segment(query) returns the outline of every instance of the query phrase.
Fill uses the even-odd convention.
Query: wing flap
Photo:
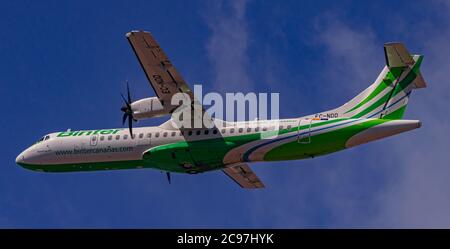
[[[264,188],[265,186],[257,176],[251,169],[247,164],[238,164],[238,165],[226,168],[222,170],[222,171],[239,185],[243,188],[248,188],[252,189],[259,188]]]

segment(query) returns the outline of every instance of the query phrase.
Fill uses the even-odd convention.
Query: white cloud
[[[375,224],[399,227],[450,227],[450,169],[448,161],[448,150],[450,146],[449,133],[450,121],[446,118],[450,115],[448,106],[450,97],[450,86],[448,82],[448,73],[450,69],[450,63],[449,59],[450,49],[449,43],[450,37],[450,29],[442,25],[438,25],[433,29],[426,30],[424,36],[416,36],[418,44],[422,44],[423,51],[418,51],[425,55],[422,67],[422,73],[428,84],[428,88],[413,93],[410,102],[408,116],[422,120],[423,126],[418,132],[410,136],[408,141],[397,142],[391,153],[395,157],[402,174],[396,180],[386,187],[385,193],[381,196],[379,202],[381,209],[378,217],[374,220]],[[447,8],[444,20],[440,20],[442,24],[450,22],[450,8]]]
[[[366,87],[376,79],[377,73],[381,72],[383,59],[382,49],[382,43],[377,41],[370,27],[365,27],[357,29],[343,22],[338,16],[331,14],[327,14],[316,20],[316,31],[318,32],[317,43],[325,48],[326,56],[324,62],[325,69],[323,75],[326,80],[336,82],[336,88],[357,93]]]
[[[213,66],[214,72],[214,89],[220,91],[242,91],[251,88],[251,80],[247,70],[248,66],[248,60],[247,49],[249,40],[245,13],[246,9],[247,1],[215,1],[209,2],[206,16],[206,20],[211,31],[211,35],[207,43],[207,47],[208,57]]]
[[[268,221],[275,227],[323,226],[330,227],[450,227],[450,180],[450,170],[448,166],[447,151],[450,146],[448,127],[450,127],[448,101],[450,97],[450,87],[447,74],[450,70],[449,53],[450,30],[443,25],[450,21],[448,13],[446,19],[441,21],[442,27],[414,33],[404,29],[405,36],[411,43],[406,44],[412,52],[419,52],[425,55],[422,71],[430,87],[413,92],[406,114],[407,118],[422,120],[424,125],[421,129],[327,157],[307,161],[286,163],[291,165],[290,171],[280,171],[267,165],[255,165],[263,179],[278,177],[282,184],[276,188],[251,195],[254,201],[251,214],[255,224],[264,224]],[[352,25],[340,16],[327,14],[316,20],[316,44],[324,49],[325,55],[319,77],[325,82],[321,91],[330,103],[336,104],[349,99],[372,83],[384,65],[383,42],[375,33],[370,25]],[[212,33],[207,45],[208,55],[214,67],[216,90],[252,89],[251,78],[247,70],[249,59],[247,53],[249,34],[245,18],[246,2],[212,2],[207,18]],[[414,24],[405,19],[402,27],[432,27],[433,23],[426,24],[424,20],[418,20]],[[322,208],[321,218],[314,217],[317,208]],[[320,203],[320,207],[310,207],[311,198],[315,204]],[[302,167],[318,167],[312,170],[305,171]],[[399,33],[401,27],[392,27]],[[268,171],[278,173],[269,176]]]
[[[335,217],[345,217],[336,221],[338,226],[415,227],[450,227],[450,196],[447,192],[450,188],[450,169],[447,155],[450,144],[448,128],[450,123],[446,117],[449,117],[448,101],[450,94],[450,86],[447,82],[450,69],[450,63],[448,57],[450,50],[448,43],[450,39],[450,30],[443,25],[427,31],[422,35],[411,34],[411,30],[404,30],[408,37],[412,36],[415,47],[422,47],[420,51],[410,51],[425,54],[425,59],[421,70],[429,84],[428,88],[416,91],[412,94],[406,115],[408,118],[422,120],[424,125],[421,129],[382,142],[382,147],[378,143],[369,145],[371,150],[362,156],[379,155],[379,159],[372,156],[371,160],[376,160],[379,168],[385,172],[385,183],[378,192],[364,200],[360,200],[345,193],[350,190],[342,190],[343,195],[331,198],[328,202],[333,211]],[[328,53],[330,65],[336,65],[323,71],[326,76],[337,75],[345,81],[333,80],[341,89],[343,84],[352,88],[359,89],[351,82],[357,82],[358,86],[369,82],[367,77],[374,77],[373,71],[378,69],[382,54],[381,43],[369,28],[358,29],[346,23],[342,19],[334,17],[327,17],[325,21],[321,20],[319,40],[325,47]],[[364,213],[358,206],[363,201],[372,203],[376,206],[373,215],[365,212],[366,217],[354,214],[357,212]],[[450,21],[449,12],[441,23],[446,23]],[[360,162],[362,167],[369,167],[365,164],[367,158],[363,158]],[[409,23],[408,28],[417,27],[417,23]],[[421,21],[420,26],[431,26],[425,24]],[[349,207],[341,203],[351,203]],[[354,184],[347,187],[359,187]]]

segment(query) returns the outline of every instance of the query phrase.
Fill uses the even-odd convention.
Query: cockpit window
[[[48,135],[44,137],[46,138],[43,140],[47,140],[51,137]]]
[[[44,136],[40,138],[36,143],[40,143],[41,142],[48,139],[49,138],[46,138],[50,136]]]

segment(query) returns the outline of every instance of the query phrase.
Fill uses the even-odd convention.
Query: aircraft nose
[[[36,159],[37,159],[35,153],[29,148],[19,154],[16,158],[16,164],[26,168],[29,166],[31,166],[37,164]]]
[[[32,170],[42,171],[42,164],[46,162],[45,160],[46,160],[47,155],[45,152],[41,151],[41,152],[35,150],[38,149],[32,146],[33,147],[28,148],[22,152],[17,156],[15,160],[17,165],[18,165],[25,169]]]
[[[23,166],[25,163],[25,152],[20,153],[18,156],[17,155],[15,162],[16,160],[16,164]]]

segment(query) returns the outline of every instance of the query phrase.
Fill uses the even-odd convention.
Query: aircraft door
[[[297,131],[297,139],[298,143],[305,144],[309,144],[311,141],[311,125],[313,120],[308,118],[309,119],[299,119]]]

